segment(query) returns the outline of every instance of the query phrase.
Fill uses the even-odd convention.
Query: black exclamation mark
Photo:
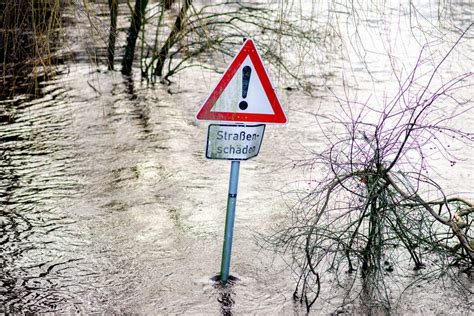
[[[251,73],[252,70],[250,66],[244,66],[242,70],[242,98],[246,98],[247,96],[249,84]],[[244,110],[248,108],[248,103],[244,100],[239,103],[239,109]]]

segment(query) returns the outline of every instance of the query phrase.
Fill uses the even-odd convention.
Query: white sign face
[[[232,125],[210,124],[208,129],[208,133],[206,153],[206,158],[211,159],[242,160],[246,160],[254,157],[258,155],[264,134],[265,128],[265,124],[247,126],[245,125]]]
[[[196,115],[197,120],[242,122],[249,123],[259,123],[286,124],[287,120],[272,84],[263,64],[260,56],[255,45],[251,39],[247,39],[238,53],[227,69],[217,85],[206,100]]]
[[[255,68],[249,56],[247,56],[242,64],[238,69],[234,76],[215,103],[210,112],[224,112],[268,114],[274,115],[274,112],[260,80],[256,73]]]

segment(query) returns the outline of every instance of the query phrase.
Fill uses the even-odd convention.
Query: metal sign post
[[[232,160],[230,175],[223,249],[222,255],[220,281],[224,283],[228,281],[229,275],[238,183],[240,160],[246,160],[256,157],[259,153],[266,123],[277,124],[287,124],[287,119],[255,45],[251,39],[247,39],[214,89],[201,107],[196,116],[196,120],[230,122],[234,124],[209,124],[206,151],[206,158]],[[253,122],[258,125],[246,125]]]
[[[229,276],[233,235],[236,203],[238,183],[240,165],[240,161],[232,161],[231,166],[228,195],[226,216],[225,229],[223,248],[222,254],[220,279],[223,283],[227,282]]]
[[[211,124],[208,128],[208,138],[206,148],[206,157],[210,159],[217,159],[232,160],[231,165],[228,196],[224,239],[222,255],[220,279],[223,283],[227,282],[229,276],[234,225],[240,164],[240,160],[246,160],[257,156],[259,152],[265,129],[265,124],[253,125],[239,125],[217,124]]]

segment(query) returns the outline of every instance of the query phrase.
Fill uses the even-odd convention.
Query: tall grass
[[[61,26],[61,8],[64,2],[60,0],[0,0],[0,80],[0,98],[11,97],[19,92],[34,94],[38,93],[38,83],[54,74],[55,68],[55,62],[54,45],[59,37]]]

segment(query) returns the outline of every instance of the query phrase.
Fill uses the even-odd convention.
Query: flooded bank
[[[297,181],[301,189],[309,176],[301,170],[291,168],[294,161],[308,156],[325,145],[324,131],[334,128],[329,121],[320,127],[315,117],[335,115],[338,100],[334,95],[343,95],[345,89],[338,76],[330,77],[327,82],[332,91],[324,87],[314,88],[312,98],[300,91],[277,88],[290,121],[287,126],[267,126],[259,156],[241,164],[231,271],[238,280],[223,289],[210,279],[219,273],[224,226],[230,162],[205,159],[207,124],[194,119],[199,106],[214,86],[220,75],[209,71],[192,70],[176,74],[173,85],[150,84],[140,79],[138,70],[132,79],[106,69],[105,54],[98,56],[99,66],[89,59],[90,39],[85,35],[89,30],[74,23],[69,31],[77,35],[69,47],[75,57],[67,66],[60,66],[57,77],[41,84],[43,95],[33,100],[1,100],[0,142],[0,311],[7,313],[48,312],[171,314],[180,313],[194,314],[206,313],[304,314],[305,308],[292,299],[295,280],[283,257],[262,246],[260,236],[271,234],[273,226],[283,224],[292,198],[284,195]],[[454,290],[446,289],[442,293],[434,286],[425,283],[422,288],[414,288],[397,307],[397,312],[437,313],[468,312],[470,303]],[[458,191],[472,198],[474,190],[471,148],[461,148],[456,153],[463,158],[454,167],[440,156],[433,161],[440,182],[450,193]],[[353,74],[360,81],[355,92],[368,95],[375,88],[389,86],[391,75],[374,55],[368,55],[364,63],[353,62]],[[329,314],[338,310],[342,298],[332,296],[332,285],[326,285],[313,313]],[[449,66],[453,73],[472,64],[473,44],[472,35]],[[468,2],[456,17],[461,24],[472,18],[474,6]],[[453,121],[461,127],[474,119],[472,111]],[[346,71],[339,63],[322,67],[337,73]],[[369,80],[364,68],[368,66],[376,71],[371,75],[385,80]],[[341,311],[350,313],[355,303]],[[280,82],[276,74],[270,73],[275,82]]]

